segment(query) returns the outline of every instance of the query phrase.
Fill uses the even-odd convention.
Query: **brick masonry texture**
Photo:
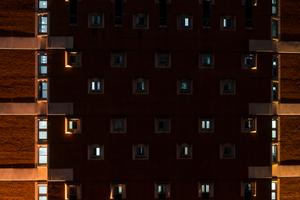
[[[280,181],[280,200],[295,200],[300,199],[300,186],[299,181],[300,183],[300,178],[281,178]]]
[[[299,24],[300,20],[299,10],[300,6],[300,1],[298,0],[282,0],[281,3],[281,14],[280,12],[281,18],[281,39],[284,40],[299,40],[300,34],[300,28]]]
[[[35,199],[35,183],[33,182],[0,182],[0,200],[30,200]]]

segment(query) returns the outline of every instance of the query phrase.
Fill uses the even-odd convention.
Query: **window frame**
[[[111,118],[110,121],[110,133],[115,134],[122,134],[127,133],[127,118],[125,117],[113,117],[115,118]],[[115,130],[114,127],[114,121],[116,121],[117,120],[122,120],[123,127],[120,128],[120,130]]]
[[[191,144],[184,143],[182,144],[177,144],[177,159],[181,160],[192,159],[193,159],[193,145]]]
[[[255,53],[246,53],[248,54],[243,54],[241,58],[241,63],[242,69],[249,70],[257,70],[257,54]],[[247,60],[249,59],[253,61],[253,63],[248,64]]]
[[[88,79],[88,93],[91,94],[104,94],[104,79],[94,78],[90,79]],[[95,86],[94,86],[95,88],[93,89],[93,82]]]
[[[201,133],[213,133],[214,131],[215,126],[215,122],[213,118],[202,118],[202,117],[198,119],[198,132]],[[210,124],[210,128],[207,128],[207,123],[209,122]],[[203,125],[204,122],[205,127],[201,126]]]
[[[149,80],[144,78],[136,78],[135,80],[134,78],[132,82],[133,86],[132,84],[133,94],[136,95],[148,95],[149,93]],[[139,91],[138,86],[139,82],[143,82],[144,86],[144,90]]]
[[[92,144],[88,145],[88,160],[104,160],[105,154],[105,152],[104,145],[95,144]],[[99,155],[96,154],[100,153],[99,154]]]
[[[48,186],[46,182],[45,183],[43,182],[38,182],[36,186],[37,186],[37,196],[38,198],[36,199],[41,200],[47,200],[48,198]],[[41,187],[45,188],[42,190]]]
[[[201,199],[209,199],[214,197],[214,183],[213,183],[210,181],[201,181],[199,182],[198,183],[198,197]],[[204,189],[206,191],[203,191],[203,187]],[[207,188],[208,186],[208,190],[207,192]]]
[[[149,160],[149,145],[145,144],[136,144],[132,146],[132,159],[135,160]],[[138,155],[137,153],[137,149],[139,148],[143,148],[144,154],[145,155]]]
[[[241,131],[244,133],[256,133],[257,131],[257,117],[252,116],[254,117],[249,116],[251,117],[242,117],[241,120]],[[247,128],[245,125],[246,125],[247,122],[249,126],[249,122],[250,123],[250,127]]]
[[[47,145],[38,145],[38,150],[37,148],[38,152],[37,154],[38,156],[37,163],[40,167],[42,165],[47,165],[48,163],[48,149]],[[44,151],[41,151],[41,149],[44,149]]]
[[[256,197],[256,181],[252,180],[247,180],[249,181],[242,181],[241,184],[241,197],[244,197],[245,200],[251,200]],[[246,187],[250,188],[251,189],[247,191],[251,193],[249,194],[247,194],[246,191]],[[249,195],[251,196],[246,196]],[[249,186],[251,187],[248,187]]]
[[[149,16],[147,12],[139,12],[141,13],[137,13],[133,14],[132,22],[133,26],[133,29],[149,29]],[[138,19],[142,17],[144,17],[144,24],[139,24]]]
[[[37,34],[40,35],[48,35],[49,31],[49,18],[48,13],[40,13],[37,15],[38,19],[38,27]]]
[[[177,95],[192,95],[193,93],[193,80],[189,79],[180,79],[178,80],[177,81]],[[185,90],[187,90],[185,93],[181,87],[182,85],[181,84],[183,83],[186,82],[188,87],[189,88]]]
[[[220,147],[220,159],[236,159],[236,145],[231,143],[223,143],[225,144],[221,144]],[[231,153],[232,151],[231,155],[225,155],[225,148],[231,148]]]
[[[155,54],[155,68],[159,68],[163,69],[167,68],[171,68],[172,63],[171,60],[171,53],[167,52],[158,52],[156,53]],[[161,56],[167,56],[167,60],[168,60],[167,64],[161,64],[160,60],[162,59],[159,59],[163,57]]]
[[[80,134],[82,131],[82,119],[77,117],[65,117],[65,134],[70,135],[76,134]],[[76,128],[73,128],[69,126],[70,124],[70,122],[76,122]]]
[[[158,117],[156,117],[154,121],[155,133],[158,134],[171,133],[171,126],[172,128],[171,120],[170,118]],[[166,122],[167,124],[167,128],[166,130],[162,130],[159,128],[160,122]]]
[[[234,79],[223,79],[221,80],[220,81],[220,94],[223,95],[236,95],[236,80]],[[231,84],[232,89],[229,91],[228,92],[224,90],[225,84]]]
[[[37,125],[37,129],[38,143],[43,143],[47,142],[48,138],[48,119],[45,117],[37,117],[36,120]],[[46,122],[46,127],[41,127],[40,122]],[[41,137],[41,133],[42,131],[44,135],[45,133],[45,137]]]
[[[126,191],[127,185],[124,183],[114,183],[110,184],[110,200],[115,200],[113,199],[120,200],[120,198],[118,197],[114,197],[117,195],[121,195],[121,199],[126,199],[127,195],[126,196]],[[118,194],[114,193],[118,190]],[[121,189],[121,194],[120,191],[120,187]]]
[[[102,12],[99,12],[95,13],[89,13],[88,16],[88,28],[97,29],[106,27],[105,26],[105,22],[104,13]],[[95,23],[92,22],[95,22],[94,17],[99,17],[100,19],[99,24]]]
[[[110,66],[113,68],[127,68],[127,54],[125,52],[119,51],[121,52],[112,52],[111,55]],[[114,62],[116,57],[120,57],[123,61],[122,63],[118,63]]]
[[[71,187],[76,189],[74,189],[74,190],[76,194],[75,198],[79,200],[82,199],[82,185],[78,183],[66,183],[64,184],[65,190],[65,200],[70,200],[74,198],[72,196],[72,198],[70,197],[71,193],[70,191],[72,190],[70,189]]]
[[[220,19],[220,30],[225,31],[235,31],[236,29],[236,18],[235,16],[227,15],[223,15],[225,16],[221,16]],[[225,21],[223,20],[231,20],[231,26],[228,27],[224,25]]]
[[[192,30],[193,28],[193,16],[189,14],[180,14],[182,15],[178,15],[177,18],[177,30]],[[186,25],[186,19],[188,19],[188,25]]]
[[[80,68],[82,65],[82,61],[80,60],[82,60],[81,56],[82,58],[81,52],[77,51],[65,51],[65,68]],[[76,62],[71,61],[71,57],[74,57],[75,61]]]
[[[170,183],[162,182],[157,182],[155,183],[154,184],[154,198],[157,199],[169,199],[171,196],[171,185]],[[159,189],[161,186],[162,192],[158,191],[161,189]],[[160,197],[163,196],[164,196],[164,198]]]
[[[37,6],[39,10],[43,10],[48,9],[48,0],[38,0],[38,2]],[[43,4],[44,1],[45,4]],[[46,5],[45,7],[43,6]]]
[[[49,88],[48,79],[44,78],[42,79],[38,79],[37,82],[37,101],[47,101],[49,98]]]
[[[214,69],[215,67],[214,59],[214,55],[211,53],[199,53],[198,65],[200,69]],[[210,57],[210,60],[211,64],[207,64],[203,62],[205,59],[205,57]]]

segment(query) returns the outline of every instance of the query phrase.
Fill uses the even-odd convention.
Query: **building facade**
[[[207,199],[262,200],[292,200],[300,198],[300,154],[298,137],[300,108],[298,104],[300,98],[298,61],[300,57],[299,39],[300,3],[294,0],[233,0],[229,2],[218,0],[100,0],[18,0],[14,1],[2,0],[0,6],[0,131],[0,199],[72,200],[76,199],[89,200],[127,199],[132,200],[168,199],[177,200]]]

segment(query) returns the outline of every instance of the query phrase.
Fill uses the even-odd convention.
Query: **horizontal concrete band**
[[[265,52],[269,52],[288,53],[300,53],[300,42],[296,41],[279,41],[279,42],[271,40],[249,40],[249,51]]]
[[[49,175],[48,180],[51,181],[72,181],[73,179],[73,169],[71,168],[64,168],[62,169],[49,169]]]
[[[73,47],[73,37],[71,36],[61,36],[41,37],[37,36],[39,37],[0,37],[0,49],[17,49],[28,50],[47,49],[72,49]]]
[[[300,115],[300,104],[291,104],[283,103],[285,104],[277,103],[249,103],[249,114],[252,115]]]
[[[39,167],[35,168],[28,168],[24,169],[20,168],[0,168],[0,181],[44,181],[48,180],[48,172],[47,167]]]
[[[39,102],[37,103],[0,103],[0,115],[69,115],[73,114],[73,103],[55,103]]]
[[[300,165],[290,165],[286,166],[282,165],[273,165],[272,168],[272,175],[276,177],[300,177]]]
[[[271,166],[251,166],[249,167],[248,168],[248,178],[254,178],[252,179],[260,178],[258,179],[268,178],[272,178],[272,170]]]

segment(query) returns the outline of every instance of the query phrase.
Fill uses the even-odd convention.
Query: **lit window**
[[[127,122],[126,118],[113,118],[115,119],[111,119],[111,127],[110,129],[111,133],[126,133],[127,129],[126,124],[126,120]]]
[[[48,0],[39,0],[38,3],[39,10],[40,9],[47,9],[48,6],[47,1]]]
[[[47,200],[47,185],[46,183],[44,184],[39,184],[37,185],[38,189],[38,200]]]
[[[104,80],[102,79],[89,79],[88,84],[88,92],[91,94],[103,94],[104,92]]]
[[[213,183],[208,183],[202,182],[204,183],[199,183],[198,186],[198,197],[203,200],[213,198],[214,194],[213,189],[214,186]]]
[[[126,185],[124,184],[111,184],[110,189],[110,200],[119,200],[126,199]]]
[[[277,163],[278,161],[278,145],[276,144],[272,144],[272,161],[273,163]]]
[[[38,80],[38,100],[47,100],[48,98],[48,84],[47,80]]]
[[[275,140],[277,139],[278,135],[278,118],[272,118],[272,139]]]
[[[45,146],[40,146],[38,149],[38,164],[43,165],[43,164],[47,164],[47,147]]]
[[[246,54],[242,56],[242,69],[249,69],[253,70],[257,69],[256,60],[256,54]]]
[[[81,54],[80,52],[76,52],[72,51],[74,52],[65,52],[65,67],[69,68],[76,67],[81,67]]]
[[[225,79],[220,81],[220,94],[225,95],[235,95],[236,91],[236,81],[231,79]]]
[[[171,67],[171,63],[170,54],[168,53],[156,53],[155,56],[155,67],[158,68],[169,68]]]
[[[133,80],[133,93],[136,94],[148,94],[149,92],[148,80],[146,80],[142,78],[138,78],[138,79]]]
[[[104,14],[102,13],[98,13],[100,14],[89,14],[88,17],[89,28],[103,28],[104,26]]]
[[[116,53],[112,53],[111,56],[111,67],[117,67],[121,68],[126,67],[126,54],[122,52],[114,52]]]
[[[221,30],[234,30],[235,28],[235,18],[231,16],[222,16],[221,19]]]
[[[279,33],[278,28],[279,28],[278,24],[279,24],[278,20],[274,19],[272,19],[271,26],[271,30],[272,38],[274,39],[278,39],[279,35]]]
[[[104,147],[103,145],[93,144],[94,145],[89,145],[88,148],[88,155],[89,160],[103,160],[104,158]]]
[[[185,30],[193,29],[192,28],[192,17],[188,15],[182,15],[178,16],[178,29]]]
[[[81,120],[78,118],[65,118],[65,133],[68,134],[74,134],[81,133]]]
[[[277,16],[278,14],[278,0],[272,0],[272,14],[273,16]]]
[[[37,120],[38,124],[38,138],[39,142],[46,140],[47,140],[47,128],[48,130],[47,123],[47,119],[43,118],[40,118]]]
[[[199,57],[199,67],[202,68],[212,68],[214,67],[214,63],[213,56],[212,54],[200,54]]]
[[[39,15],[38,18],[39,27],[38,28],[38,33],[41,34],[47,34],[48,32],[48,16],[45,14],[41,15]]]
[[[234,144],[226,143],[221,145],[220,146],[220,158],[223,159],[234,159],[235,157],[235,146]]]
[[[139,145],[133,145],[133,150],[132,155],[133,153],[133,159],[136,160],[147,160],[149,157],[149,146],[147,145],[141,144],[137,144]]]
[[[271,200],[277,200],[277,181],[272,181],[271,184]]]
[[[272,82],[272,101],[278,101],[278,92],[279,94],[278,89],[278,82]]]
[[[165,199],[169,199],[171,195],[171,185],[167,183],[155,183],[154,188],[155,186],[155,194],[154,192],[155,199],[159,199],[160,200]]]
[[[177,145],[177,159],[192,159],[192,145],[184,144],[180,144],[182,145]]]
[[[242,191],[241,196],[244,197],[244,200],[252,200],[256,195],[256,182],[254,181],[248,181],[246,182],[242,182],[241,186]]]
[[[79,184],[65,184],[65,200],[80,200],[81,198],[81,185]]]
[[[249,133],[255,133],[256,131],[256,118],[252,117],[248,117],[246,118],[242,118],[241,122],[241,126],[242,132]]]
[[[177,83],[177,93],[180,94],[192,94],[192,80],[182,79],[183,80],[178,80]]]
[[[133,28],[140,29],[147,29],[148,27],[148,15],[145,13],[140,13],[133,15]]]
[[[155,121],[155,133],[170,133],[171,131],[171,120],[167,118],[156,118]]]
[[[48,62],[48,57],[46,53],[42,52],[38,53],[38,75],[41,76],[46,76],[48,72],[48,66],[47,68]]]
[[[273,55],[272,62],[272,79],[274,80],[278,80],[278,73],[279,63],[279,59],[278,55]]]
[[[213,132],[214,130],[214,121],[213,119],[205,118],[200,118],[199,121],[199,132]]]

